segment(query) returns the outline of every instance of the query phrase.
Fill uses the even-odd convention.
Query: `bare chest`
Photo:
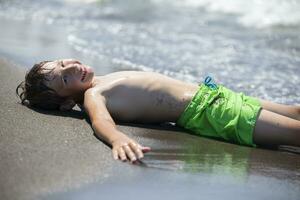
[[[138,76],[123,78],[112,79],[110,84],[102,89],[101,94],[105,97],[107,109],[113,118],[118,121],[148,123],[157,123],[169,121],[176,122],[182,112],[190,101],[197,89],[197,86],[185,83],[177,80],[162,76],[154,76],[150,74],[150,76]]]

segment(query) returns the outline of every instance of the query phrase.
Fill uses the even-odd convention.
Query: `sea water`
[[[97,60],[97,65],[92,66],[99,70],[106,68],[110,71],[129,70],[154,71],[188,82],[201,83],[206,75],[214,77],[215,81],[237,91],[280,103],[299,104],[300,98],[300,0],[219,0],[215,1],[207,0],[64,0],[0,0],[0,19],[16,20],[20,22],[40,23],[55,27],[64,27],[63,35],[65,35],[67,44],[73,51]],[[6,51],[1,44],[0,44],[1,53]]]

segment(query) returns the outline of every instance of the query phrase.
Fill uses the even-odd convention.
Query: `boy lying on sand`
[[[77,104],[81,105],[88,114],[96,135],[103,139],[111,145],[114,159],[129,160],[133,162],[143,157],[143,153],[150,151],[149,147],[142,146],[117,129],[113,119],[125,122],[152,123],[173,122],[197,135],[220,139],[247,146],[264,145],[291,145],[300,146],[300,106],[291,106],[274,103],[247,96],[241,93],[236,93],[221,85],[217,85],[212,82],[210,77],[206,78],[204,83],[199,85],[188,83],[165,76],[161,74],[152,72],[124,71],[109,74],[102,76],[94,76],[92,68],[72,59],[64,59],[53,61],[45,61],[35,65],[25,76],[25,80],[19,84],[16,91],[24,105],[32,106],[44,109],[70,110]]]

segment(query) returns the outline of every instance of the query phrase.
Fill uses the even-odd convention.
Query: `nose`
[[[62,62],[64,63],[64,69],[74,68],[78,68],[80,66],[77,66],[81,64],[80,63],[76,61],[66,61]]]
[[[79,64],[69,63],[65,63],[64,66],[64,68],[62,68],[63,74],[67,76],[69,78],[67,79],[71,79],[75,78],[76,80],[77,75],[80,74],[81,74],[80,68],[81,67],[77,65]]]
[[[64,61],[65,68],[79,68],[77,69],[81,68],[78,66],[82,64],[80,62],[76,60],[69,59]]]

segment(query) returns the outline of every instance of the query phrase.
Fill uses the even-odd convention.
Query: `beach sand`
[[[0,125],[1,129],[0,136],[0,189],[1,199],[23,199],[89,199],[93,198],[108,199],[198,199],[199,195],[206,199],[270,199],[299,199],[300,193],[300,160],[299,149],[286,147],[295,153],[284,151],[278,151],[256,148],[250,148],[208,139],[191,135],[178,128],[168,125],[156,126],[152,125],[118,124],[119,129],[143,145],[152,147],[153,151],[147,154],[139,165],[133,165],[113,160],[110,148],[94,136],[93,130],[89,124],[85,114],[76,110],[67,113],[32,110],[19,104],[15,92],[16,85],[24,78],[24,67],[17,66],[13,61],[1,57],[0,62],[0,81],[1,85],[0,96]]]

